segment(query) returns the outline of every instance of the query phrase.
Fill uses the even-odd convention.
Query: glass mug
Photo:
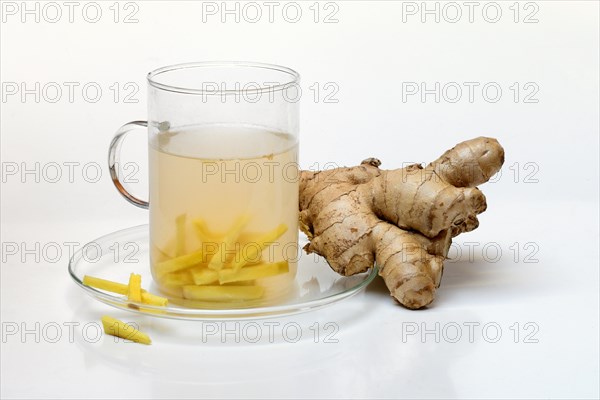
[[[298,191],[299,179],[298,156],[298,122],[299,74],[291,69],[275,65],[241,62],[202,62],[163,67],[148,74],[148,121],[129,122],[118,130],[109,148],[109,169],[116,188],[132,204],[150,210],[150,259],[152,276],[160,291],[168,295],[171,302],[196,307],[244,307],[276,300],[288,291],[296,274],[298,255]],[[138,199],[126,190],[119,178],[119,147],[128,133],[139,127],[148,127],[149,201]]]

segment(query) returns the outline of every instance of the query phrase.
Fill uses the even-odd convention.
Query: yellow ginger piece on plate
[[[202,286],[188,285],[183,287],[183,294],[184,298],[192,300],[211,301],[238,301],[260,299],[264,293],[264,288],[260,286]]]
[[[289,266],[287,261],[279,261],[281,262],[258,264],[260,265],[245,267],[236,272],[234,269],[222,269],[218,274],[218,279],[220,284],[258,279],[272,276],[289,272]]]
[[[90,287],[123,295],[128,295],[129,285],[124,284],[86,275],[83,277],[83,284]],[[144,304],[159,306],[167,306],[168,302],[168,299],[150,293],[145,290],[141,289],[141,302]]]
[[[155,295],[144,290],[142,290],[141,299],[143,304],[159,306],[163,306],[163,307],[168,305],[168,299],[160,296]]]
[[[126,295],[128,291],[128,285],[115,282],[103,279],[85,275],[83,279],[83,284],[94,288],[103,290],[119,294]]]
[[[128,300],[136,302],[141,302],[141,275],[131,273],[130,276],[127,294]]]
[[[132,326],[125,323],[124,322],[106,315],[101,318],[101,319],[105,333],[114,336],[133,341],[139,343],[150,345],[151,341],[150,337],[146,334],[136,329]]]

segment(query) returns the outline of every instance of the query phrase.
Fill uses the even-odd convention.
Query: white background
[[[469,22],[469,8],[458,1],[463,16],[455,23],[456,7],[438,3],[441,16],[421,14],[422,2],[380,1],[341,1],[320,5],[316,23],[313,2],[299,2],[302,13],[299,23],[287,22],[281,1],[269,23],[268,9],[261,1],[262,18],[253,24],[254,11],[239,3],[240,22],[232,15],[203,13],[203,3],[147,1],[120,4],[116,23],[113,2],[98,2],[103,14],[96,24],[94,10],[79,2],[69,22],[68,7],[58,2],[62,17],[55,23],[56,7],[28,1],[26,5],[40,14],[23,14],[21,1],[2,2],[1,53],[2,264],[1,271],[1,397],[317,397],[566,397],[595,398],[599,397],[598,302],[599,284],[598,265],[599,9],[597,1],[557,1],[478,3]],[[455,240],[463,255],[456,262],[448,262],[436,302],[426,311],[410,311],[393,303],[379,279],[359,296],[320,311],[274,321],[282,324],[292,321],[303,327],[303,338],[295,344],[279,338],[275,343],[236,343],[233,336],[202,341],[202,323],[156,320],[119,312],[95,302],[78,289],[67,275],[68,249],[63,242],[84,243],[109,232],[146,222],[148,214],[129,205],[114,190],[106,169],[106,150],[114,131],[126,121],[146,118],[145,73],[155,68],[174,63],[207,60],[249,60],[287,65],[301,72],[304,92],[301,102],[301,165],[306,168],[330,162],[349,166],[373,155],[383,160],[383,168],[400,168],[404,162],[428,162],[461,140],[482,135],[497,137],[506,150],[506,162],[498,181],[482,187],[488,199],[488,211],[480,217],[480,228]],[[90,344],[77,329],[71,342],[65,322],[92,323],[105,313],[139,323],[155,340],[151,347],[115,342],[109,336]],[[456,82],[464,91],[456,103],[454,90],[425,96],[406,94],[407,87],[424,82],[428,89]],[[336,343],[315,342],[310,326],[337,323]],[[130,159],[146,163],[141,135],[123,148]],[[53,243],[59,243],[64,253],[56,259],[26,252],[36,247]],[[54,344],[45,339],[41,328],[53,322],[62,326],[62,337]],[[94,103],[80,91],[89,82],[102,88],[102,96]],[[129,104],[123,100],[129,81],[140,88]],[[52,81],[63,87],[62,97],[53,103],[57,92],[42,90]],[[33,90],[40,82],[39,103],[33,93],[21,97],[21,83]],[[490,83],[503,91],[499,99],[491,88],[484,98],[481,87]],[[495,330],[481,331],[484,324],[501,328],[501,335],[494,344]],[[471,102],[465,81],[478,83]],[[64,82],[77,82],[72,102]],[[61,164],[62,177],[54,184],[55,170],[51,163]],[[462,326],[462,338],[452,344],[455,326]],[[471,341],[467,324],[479,322]],[[101,178],[95,183],[95,163],[103,168]],[[65,163],[75,162],[72,183]],[[40,332],[39,344],[34,333],[22,335],[23,328]],[[324,102],[334,87],[336,103]],[[477,243],[471,261],[467,242]],[[487,243],[502,254],[481,251]],[[137,23],[122,22],[133,11]],[[333,11],[337,23],[322,22]],[[6,331],[16,324],[20,331],[11,336]],[[18,254],[4,250],[16,242]],[[37,168],[40,176],[21,172]],[[422,336],[423,328],[439,332]],[[134,190],[144,194],[144,181]],[[319,96],[308,88],[317,83]],[[117,102],[115,96],[115,81],[120,88]],[[497,7],[503,12],[494,24]],[[416,325],[418,334],[406,335]]]

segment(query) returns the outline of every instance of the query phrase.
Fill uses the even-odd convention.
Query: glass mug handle
[[[121,195],[132,204],[140,208],[149,209],[149,202],[139,199],[128,192],[121,182],[118,175],[118,167],[120,156],[120,149],[122,142],[128,133],[129,133],[135,129],[141,127],[147,128],[147,121],[133,121],[121,126],[117,131],[109,147],[108,161],[111,178],[113,183]]]

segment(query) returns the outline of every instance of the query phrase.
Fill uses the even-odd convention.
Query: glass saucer
[[[249,307],[232,308],[228,305],[221,305],[203,308],[192,308],[176,304],[172,300],[167,307],[134,304],[128,301],[124,296],[107,292],[86,286],[82,282],[84,275],[92,276],[124,283],[128,282],[130,272],[142,275],[142,287],[153,293],[162,295],[152,281],[149,264],[149,225],[141,225],[107,234],[85,245],[74,254],[69,263],[69,273],[74,280],[85,292],[103,303],[122,309],[147,315],[166,318],[192,320],[203,320],[252,319],[295,314],[320,308],[352,296],[364,289],[377,274],[377,268],[372,268],[367,272],[349,277],[344,277],[331,270],[325,259],[314,254],[307,255],[301,250],[299,258],[297,275],[289,291],[267,304],[254,304]],[[300,247],[307,243],[306,237],[300,237]]]

